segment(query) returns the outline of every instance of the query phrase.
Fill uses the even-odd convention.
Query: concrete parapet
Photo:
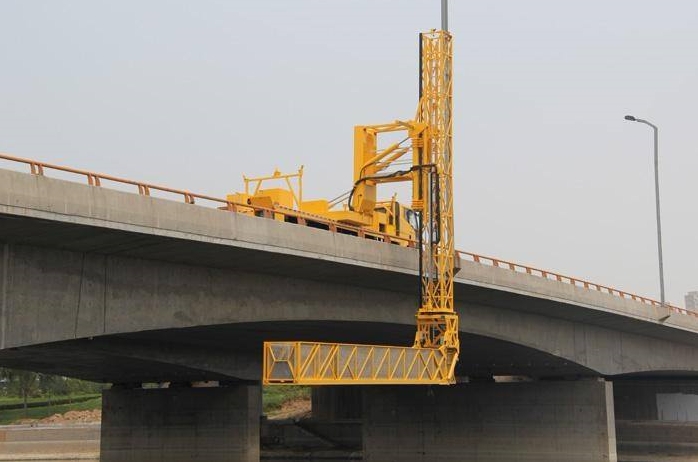
[[[615,434],[612,384],[604,381],[587,380],[572,382],[545,382],[466,384],[450,387],[366,387],[363,398],[364,423],[363,436],[364,460],[368,462],[466,461],[556,461],[576,462],[587,461],[617,461]]]
[[[256,385],[240,385],[228,387],[202,388],[135,389],[126,390],[118,389],[106,390],[103,395],[100,462],[123,462],[127,461],[150,462],[204,461],[209,462],[259,462],[259,423],[261,412],[260,386]]]

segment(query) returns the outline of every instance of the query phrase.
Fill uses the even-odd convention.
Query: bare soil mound
[[[273,411],[269,412],[268,417],[271,419],[297,419],[310,417],[311,411],[311,400],[308,398],[298,398],[284,402],[280,408]]]
[[[20,424],[56,424],[79,423],[97,423],[101,421],[101,410],[97,409],[98,410],[69,411],[63,414],[56,414],[40,419],[23,419],[18,422]]]

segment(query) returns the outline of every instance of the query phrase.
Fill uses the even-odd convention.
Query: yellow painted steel
[[[305,213],[341,224],[345,224],[388,237],[396,237],[400,239],[390,241],[399,245],[406,246],[416,241],[417,232],[410,220],[410,214],[414,215],[411,209],[397,202],[395,196],[389,200],[377,200],[375,186],[376,182],[372,183],[373,196],[364,200],[359,210],[346,203],[343,209],[335,209],[340,202],[322,199],[316,200],[303,200],[302,165],[297,173],[284,174],[276,170],[272,175],[254,178],[243,177],[245,182],[245,191],[227,195],[227,200],[239,204],[246,204],[250,206],[237,206],[236,212],[248,215],[260,215],[255,206],[274,211],[270,216],[279,221],[286,221],[286,211],[291,210]],[[263,184],[275,180],[286,187],[262,188]],[[386,182],[411,180],[411,176],[398,178],[392,177],[383,181]],[[352,195],[356,200],[350,201],[355,204],[364,199],[364,193]],[[290,181],[296,177],[296,182]]]
[[[250,178],[243,176],[245,187],[245,194],[249,196],[259,196],[260,194],[262,184],[266,181],[273,180],[284,180],[287,186],[287,189],[282,191],[288,191],[291,195],[293,201],[290,206],[300,209],[302,202],[302,196],[303,184],[302,182],[304,166],[301,166],[296,173],[288,174],[283,174],[277,168],[272,175],[254,178]],[[295,177],[297,181],[295,189],[291,181]],[[254,185],[254,191],[250,194],[250,185]]]
[[[446,347],[453,357],[457,358],[459,352],[458,317],[454,310],[453,282],[454,278],[455,254],[453,230],[452,123],[452,38],[449,32],[441,30],[421,34],[421,96],[418,111],[418,120],[427,125],[428,140],[421,165],[433,165],[435,170],[421,169],[419,182],[424,193],[422,213],[423,223],[421,252],[422,300],[417,315],[417,330],[414,347]]]
[[[385,124],[355,127],[354,146],[354,186],[349,196],[347,218],[354,217],[359,224],[369,216],[368,222],[377,209],[377,184],[400,181],[412,181],[412,210],[419,214],[418,232],[420,257],[420,303],[416,316],[417,330],[412,347],[296,342],[265,342],[264,347],[263,383],[269,384],[342,385],[381,384],[450,384],[455,382],[455,366],[459,356],[458,316],[454,309],[453,287],[455,256],[453,228],[452,129],[452,37],[447,30],[434,30],[420,34],[420,96],[416,119]],[[405,139],[379,149],[378,135],[405,131]],[[408,154],[412,154],[408,168],[400,168]]]
[[[264,347],[263,383],[267,385],[280,384],[329,385],[354,384],[449,384],[453,373],[451,369],[453,363],[443,350],[407,347],[303,342],[265,342]]]

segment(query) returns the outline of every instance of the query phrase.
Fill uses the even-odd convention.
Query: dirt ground
[[[85,411],[69,411],[63,414],[56,414],[40,419],[23,419],[17,422],[19,424],[56,424],[79,423],[97,423],[101,421],[101,410],[87,410]],[[309,398],[292,400],[285,402],[282,407],[269,413],[269,418],[276,419],[303,418],[310,416],[311,410],[311,402]]]
[[[56,414],[40,419],[23,419],[17,422],[20,424],[54,424],[77,423],[86,423],[101,422],[101,410],[87,410],[85,411],[69,411],[63,414]]]
[[[302,399],[297,399],[286,401],[279,409],[269,412],[268,417],[271,419],[279,419],[302,418],[309,417],[311,413],[311,400],[308,398],[300,398]]]

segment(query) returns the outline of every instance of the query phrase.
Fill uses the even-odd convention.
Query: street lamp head
[[[634,116],[630,115],[626,115],[624,118],[626,119],[624,120],[633,121],[637,121],[637,120]]]

